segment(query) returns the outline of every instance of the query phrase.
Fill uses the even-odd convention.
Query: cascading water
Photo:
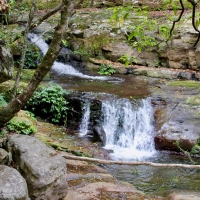
[[[141,101],[139,106],[135,106],[127,99],[115,99],[111,101],[105,101],[102,103],[103,123],[102,125],[106,134],[106,144],[105,149],[113,149],[114,153],[112,154],[113,158],[120,159],[131,159],[144,157],[153,155],[156,152],[154,146],[154,129],[152,124],[153,120],[153,110],[151,105],[150,98],[148,98]]]
[[[115,79],[113,78],[112,78],[104,76],[93,76],[85,75],[77,70],[75,69],[70,65],[55,61],[52,67],[52,70],[59,74],[66,74],[72,76],[74,76],[87,79],[104,80]],[[29,38],[31,41],[33,43],[41,50],[43,55],[45,55],[48,50],[49,47],[47,43],[39,36],[35,34],[31,33],[29,33]]]
[[[113,98],[108,100],[102,101],[102,117],[103,119],[100,125],[102,126],[106,134],[106,144],[104,148],[111,149],[115,152],[111,154],[114,159],[125,159],[127,160],[136,158],[140,158],[148,156],[152,156],[156,152],[154,146],[154,139],[153,116],[153,110],[151,104],[151,99],[149,98],[137,101],[138,105],[134,105],[127,99],[123,98],[119,99]],[[87,130],[90,117],[90,106],[88,101],[83,108],[83,112],[84,112],[82,120],[79,131],[79,135],[82,136],[86,135],[88,130]]]
[[[82,119],[79,129],[79,135],[82,136],[86,135],[88,131],[88,126],[90,118],[90,102],[86,101],[82,109],[83,116]]]

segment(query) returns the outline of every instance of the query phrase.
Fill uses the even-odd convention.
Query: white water
[[[112,157],[115,159],[127,159],[125,160],[134,159],[139,159],[139,158],[152,156],[156,152],[154,146],[154,138],[153,115],[153,111],[149,97],[141,101],[141,105],[137,106],[133,106],[128,99],[116,99],[111,101],[107,101],[103,102],[102,107],[102,112],[104,117],[103,124],[104,131],[106,132],[106,144],[105,148],[114,150]]]
[[[113,78],[105,76],[93,76],[85,75],[77,70],[75,69],[70,65],[55,61],[52,67],[52,70],[59,74],[65,74],[78,77],[87,79],[104,80],[112,80]],[[31,33],[29,33],[29,38],[31,41],[33,43],[41,50],[43,55],[45,55],[48,50],[49,46],[48,45],[41,37],[35,34]]]
[[[86,135],[88,131],[88,126],[90,118],[90,102],[85,102],[85,103],[82,109],[83,116],[82,119],[79,129],[79,135],[82,136]]]

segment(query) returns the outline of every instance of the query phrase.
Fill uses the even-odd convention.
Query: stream
[[[109,154],[113,160],[134,161],[144,161],[164,163],[189,163],[189,159],[183,156],[166,152],[160,152],[155,150],[154,137],[156,133],[154,127],[154,110],[151,104],[151,94],[149,91],[147,82],[144,81],[132,76],[96,76],[86,75],[71,67],[73,66],[55,61],[51,72],[53,81],[59,84],[65,89],[76,90],[82,92],[88,92],[99,93],[99,95],[109,94],[110,98],[102,99],[101,117],[100,124],[103,128],[106,134],[106,143],[104,148],[113,151]],[[200,170],[194,169],[170,168],[162,168],[147,166],[136,166],[136,167],[120,165],[106,165],[105,167],[112,175],[121,180],[126,181],[134,185],[137,189],[145,192],[148,194],[166,196],[173,191],[181,190],[188,191],[200,191]],[[87,134],[90,117],[90,102],[86,101],[83,107],[83,115],[79,130],[79,136],[83,137]],[[48,51],[48,46],[41,37],[34,34],[29,34],[29,39],[39,47],[44,55]],[[196,160],[200,163],[200,160]]]

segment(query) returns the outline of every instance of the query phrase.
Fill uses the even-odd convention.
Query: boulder
[[[97,125],[93,127],[94,137],[94,141],[97,142],[95,141],[100,142],[101,142],[103,146],[106,144],[106,134],[102,126],[99,126]]]
[[[3,200],[29,200],[28,193],[27,185],[25,180],[16,169],[12,168],[9,167],[4,165],[0,165],[0,199]]]
[[[12,55],[11,56],[10,51],[3,46],[0,45],[0,83],[4,82],[12,78],[13,74],[14,67],[14,63]]]
[[[56,151],[50,148],[41,141],[33,137],[28,136],[24,135],[13,135],[8,138],[7,149],[12,153],[14,162],[21,173],[26,180],[28,186],[29,194],[31,199],[40,200],[46,199],[51,200],[60,199],[66,196],[68,190],[68,186],[66,178],[66,160],[59,155],[56,154]]]

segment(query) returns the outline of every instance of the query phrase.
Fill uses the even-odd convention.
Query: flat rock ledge
[[[36,200],[56,200],[64,198],[67,195],[68,191],[67,175],[66,160],[59,155],[57,155],[56,151],[46,145],[41,141],[36,138],[28,136],[15,134],[8,138],[7,146],[7,150],[12,153],[14,162],[17,168],[26,181],[28,186],[29,198]]]

